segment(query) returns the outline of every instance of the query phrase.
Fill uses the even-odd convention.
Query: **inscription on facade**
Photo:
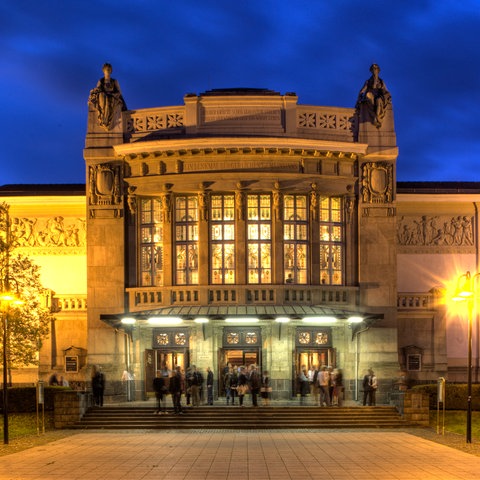
[[[301,168],[301,162],[259,161],[248,161],[213,161],[191,162],[185,162],[183,165],[183,172],[218,170],[251,170],[258,171],[260,170],[267,171],[277,170],[299,172]]]
[[[228,121],[229,123],[236,122],[256,122],[254,123],[270,122],[281,123],[281,114],[280,110],[268,110],[257,108],[230,108],[232,107],[224,108],[218,107],[216,108],[204,108],[201,112],[201,119],[202,123],[206,123],[224,121]]]

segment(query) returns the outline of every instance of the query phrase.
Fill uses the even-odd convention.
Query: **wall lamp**
[[[228,323],[255,323],[259,322],[259,319],[257,318],[251,317],[253,318],[244,318],[238,317],[240,318],[229,318],[225,319],[225,322]]]
[[[336,323],[339,320],[335,317],[325,316],[313,316],[311,317],[305,317],[301,320],[305,323],[324,324]]]
[[[121,323],[125,325],[132,325],[136,323],[136,319],[131,317],[126,317],[121,319]]]
[[[182,323],[183,321],[181,318],[177,317],[152,317],[148,318],[147,323],[151,325],[177,325]]]

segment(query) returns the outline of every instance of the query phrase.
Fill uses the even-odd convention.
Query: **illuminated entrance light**
[[[331,323],[335,323],[338,321],[336,317],[322,316],[323,317],[318,316],[316,317],[305,317],[301,320],[305,323],[326,324]]]
[[[351,316],[347,319],[348,323],[360,323],[364,321],[363,317],[359,316]]]
[[[290,322],[290,318],[286,317],[277,317],[276,319],[275,317],[275,322],[280,323],[288,323]]]
[[[136,319],[131,317],[126,317],[121,319],[121,323],[127,325],[131,325],[136,323]]]
[[[205,324],[205,323],[209,323],[209,319],[207,318],[195,318],[194,321],[194,323]]]
[[[183,321],[181,318],[177,317],[152,317],[147,320],[147,324],[154,325],[177,325],[182,323]]]
[[[255,323],[259,322],[259,319],[257,318],[251,317],[253,318],[244,318],[238,317],[240,318],[229,318],[225,319],[225,322],[230,323]]]

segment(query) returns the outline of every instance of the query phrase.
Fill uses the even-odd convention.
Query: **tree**
[[[28,257],[18,254],[14,254],[14,241],[11,237],[9,206],[3,202],[0,206],[0,293],[4,295],[9,292],[24,303],[17,305],[12,302],[2,301],[2,315],[8,320],[7,324],[8,346],[7,351],[9,378],[11,384],[11,369],[31,365],[38,365],[39,361],[38,354],[42,344],[42,340],[49,334],[49,327],[53,317],[49,309],[42,305],[42,298],[46,297],[47,291],[40,283],[40,268]],[[0,350],[3,356],[3,341]]]

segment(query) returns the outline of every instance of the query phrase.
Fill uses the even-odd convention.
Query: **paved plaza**
[[[290,430],[247,431],[215,430],[189,431],[172,430],[168,431],[140,431],[122,432],[102,431],[82,432],[54,442],[0,458],[0,480],[71,479],[93,480],[108,479],[165,479],[170,480],[189,479],[234,480],[335,479],[424,480],[477,479],[480,471],[480,458],[403,432],[377,430],[373,431],[312,430],[308,431]]]

